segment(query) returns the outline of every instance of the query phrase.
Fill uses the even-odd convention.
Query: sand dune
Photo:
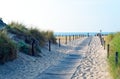
[[[32,57],[19,52],[18,57],[17,59],[11,62],[9,62],[2,66],[0,66],[0,79],[111,79],[108,72],[108,65],[106,59],[106,52],[100,44],[100,41],[98,37],[88,37],[90,38],[85,37],[83,38],[82,38],[72,41],[65,45],[66,44],[62,44],[61,48],[60,46],[60,49],[58,45],[52,45],[52,50],[53,51],[49,52],[47,46],[43,48],[42,49],[42,57]]]

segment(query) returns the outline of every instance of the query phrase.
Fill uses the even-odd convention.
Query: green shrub
[[[30,50],[29,44],[28,46],[24,41],[20,41],[19,43],[18,41],[18,45],[19,51],[23,52],[27,54],[31,53],[30,52],[29,50]]]
[[[19,51],[24,53],[28,55],[32,55],[33,51],[32,53],[32,44],[27,44],[23,41],[19,41],[18,44]],[[35,45],[37,44],[35,42],[34,49],[34,55],[32,56],[38,56],[40,54],[38,53],[42,53],[41,52],[39,45]]]

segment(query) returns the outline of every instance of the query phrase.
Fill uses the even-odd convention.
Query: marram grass
[[[117,34],[112,34],[108,35],[105,39],[108,45],[109,42],[110,46],[110,55],[108,59],[109,64],[110,68],[109,67],[110,71],[110,72],[113,77],[113,79],[120,79],[120,33],[115,33]],[[118,58],[118,64],[115,63],[115,54],[117,51],[119,54],[118,53],[119,57],[118,55],[119,60]]]

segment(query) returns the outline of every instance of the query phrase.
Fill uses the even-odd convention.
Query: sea
[[[113,34],[115,32],[54,32],[54,35],[57,36],[63,36],[76,35],[88,35],[89,33],[90,36],[94,36],[99,33],[100,33],[104,35]]]

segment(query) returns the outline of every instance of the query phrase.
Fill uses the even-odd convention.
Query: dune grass
[[[39,41],[39,45],[42,46],[44,46],[46,41],[46,39],[44,35],[44,32],[40,32],[37,28],[33,28],[29,29],[29,31],[32,37]]]
[[[2,64],[3,62],[3,65],[6,61],[13,60],[17,57],[17,47],[15,43],[8,37],[7,32],[3,31],[0,31],[0,60]]]
[[[52,43],[55,44],[56,44],[56,37],[55,39],[53,31],[40,31],[39,29],[35,28],[26,28],[26,25],[25,25],[21,23],[15,22],[10,22],[12,23],[8,24],[7,28],[6,26],[8,32],[13,34],[16,35],[15,40],[17,37],[18,41],[17,40],[18,44],[19,51],[23,52],[27,54],[30,54],[31,56],[32,51],[32,45],[33,41],[35,41],[34,46],[34,51],[36,52],[40,52],[41,54],[41,52],[40,48],[44,46],[50,39]],[[30,50],[31,50],[31,51],[27,51]]]
[[[24,24],[16,22],[10,22],[12,23],[8,24],[7,28],[9,32],[19,35],[29,35],[29,31],[25,26]]]
[[[37,28],[31,28],[29,29],[25,27],[27,26],[21,23],[15,22],[11,22],[10,25],[9,23],[7,28],[9,32],[19,35],[25,36],[26,37],[27,36],[35,39],[39,41],[41,46],[42,46],[46,43],[44,42],[51,40],[52,42],[52,43],[56,44],[56,39],[54,35],[54,32],[52,31],[46,30],[48,31],[41,31]]]
[[[112,75],[114,79],[120,79],[120,33],[115,33],[117,34],[112,34],[108,35],[105,39],[108,45],[109,42],[110,46],[110,55],[108,59],[109,62],[111,75]],[[116,66],[115,59],[115,52],[118,52],[119,53],[119,57],[117,58],[119,58],[118,63]]]
[[[41,47],[45,45],[45,43],[47,43],[50,39],[52,43],[56,44],[56,37],[55,39],[53,31],[41,31],[36,28],[26,28],[26,25],[25,25],[21,23],[15,22],[11,22],[10,24],[6,25],[6,28],[5,29],[0,31],[0,63],[5,63],[6,61],[13,60],[16,58],[17,58],[17,51],[19,51],[29,55],[36,56],[40,56],[39,52],[40,54],[41,52]]]
[[[47,40],[52,40],[50,41],[54,44],[58,43],[55,41],[57,40],[54,35],[53,31],[49,31],[51,30],[45,32],[45,36]]]

